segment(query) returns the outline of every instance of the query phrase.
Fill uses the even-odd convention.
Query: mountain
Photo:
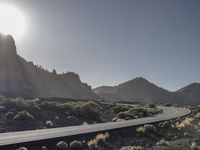
[[[15,97],[19,96],[24,97],[56,97],[86,99],[97,99],[98,97],[86,83],[82,83],[78,75],[72,72],[70,72],[63,74],[56,74],[55,69],[52,73],[44,69],[40,65],[39,67],[33,64],[33,62],[29,62],[24,59],[17,54],[15,42],[12,36],[0,34],[0,94]]]
[[[199,103],[200,101],[200,83],[193,83],[191,84],[176,91],[176,92],[181,94],[191,99],[196,103]]]
[[[187,102],[187,101],[186,97],[185,97],[180,94],[168,91],[152,83],[145,79],[140,77],[141,78],[136,78],[132,80],[125,82],[116,86],[104,86],[93,89],[94,92],[102,98],[107,100],[120,101],[138,101],[153,102],[172,103],[183,103]]]

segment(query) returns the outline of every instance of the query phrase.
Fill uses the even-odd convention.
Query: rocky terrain
[[[136,105],[122,105],[117,103],[109,102],[97,102],[89,100],[62,99],[50,99],[52,100],[44,99],[34,99],[30,100],[21,98],[6,98],[2,96],[0,98],[0,132],[6,132],[28,130],[41,129],[45,128],[62,127],[77,125],[88,124],[101,123],[105,122],[118,121],[128,120],[138,118],[152,116],[159,113],[163,112],[157,108],[153,104],[145,105],[140,104]]]
[[[90,89],[92,88],[85,83],[82,83],[78,75],[72,72],[61,74],[56,74],[56,71],[50,72],[42,67],[33,64],[33,62],[29,62],[24,59],[18,55],[17,55],[15,42],[12,36],[0,34],[0,94],[9,96],[18,97],[18,96],[25,97],[65,97],[69,98],[92,99],[96,99],[99,97]]]
[[[105,132],[99,133],[84,137],[84,136],[81,137],[65,138],[61,141],[55,141],[47,145],[39,146],[32,146],[22,147],[18,150],[39,150],[43,149],[47,150],[51,149],[52,150],[199,150],[200,148],[200,106],[190,105],[181,105],[177,107],[186,107],[191,110],[191,114],[184,117],[152,124],[147,124],[126,129],[122,129],[114,132]]]

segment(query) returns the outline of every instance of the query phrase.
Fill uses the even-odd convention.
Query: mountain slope
[[[91,89],[91,87],[84,83],[82,83],[78,75],[72,72],[64,73],[66,74],[61,74],[51,73],[41,67],[36,66],[32,62],[28,62],[17,54],[16,49],[15,42],[13,38],[9,35],[5,36],[0,34],[0,94],[17,97],[17,96],[28,97],[57,97],[91,99],[97,99],[98,97]]]
[[[143,78],[135,78],[135,79],[125,82],[116,86],[105,86],[99,87],[93,90],[99,97],[109,100],[120,101],[136,101],[155,102],[164,102],[170,103],[171,102],[182,103],[186,102],[186,100],[184,96],[171,92],[159,87]]]
[[[200,83],[193,83],[191,84],[176,91],[176,92],[188,97],[194,101],[198,102],[196,103],[200,102]]]

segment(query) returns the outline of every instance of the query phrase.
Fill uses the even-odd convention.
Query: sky
[[[94,88],[98,86],[107,85],[115,85],[137,77],[143,77],[156,84],[166,89],[173,91],[193,82],[200,82],[200,8],[200,0],[4,0],[6,3],[14,5],[24,14],[27,26],[26,31],[22,37],[16,41],[18,54],[25,58],[26,60],[31,61],[44,67],[51,71],[55,68],[58,73],[71,71],[79,74],[82,81],[87,83]]]

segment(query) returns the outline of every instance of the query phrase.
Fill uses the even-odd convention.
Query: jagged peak
[[[70,79],[72,79],[79,80],[80,82],[80,78],[79,75],[73,72],[68,72],[64,74],[66,75],[64,76],[66,76]]]
[[[17,55],[15,41],[12,35],[7,34],[9,35],[7,35],[0,33],[0,55],[3,55],[4,57],[9,56]]]

